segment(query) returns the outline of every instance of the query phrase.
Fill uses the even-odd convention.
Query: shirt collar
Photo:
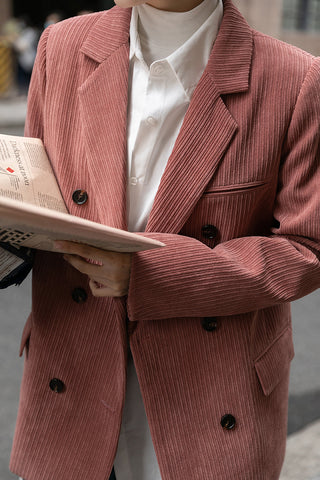
[[[130,25],[130,52],[129,57],[130,61],[132,60],[134,56],[145,64],[142,53],[140,40],[138,32],[138,12],[137,10],[134,6],[132,9],[132,13]]]
[[[223,5],[222,0],[219,0],[215,9],[212,13],[196,32],[180,47],[170,55],[164,59],[168,62],[185,91],[186,95],[190,98],[207,64],[212,48],[214,42],[217,36],[223,15]],[[138,30],[138,15],[137,8],[133,7],[130,28],[130,62],[135,57],[144,64],[145,68],[148,68],[143,58]]]

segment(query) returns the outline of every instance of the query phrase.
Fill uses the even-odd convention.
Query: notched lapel
[[[222,157],[237,129],[237,124],[224,104],[209,75],[205,74],[200,81],[194,93],[192,100],[161,181],[148,222],[146,230],[171,233],[178,233],[190,215],[195,205],[204,191],[207,184],[214,174]]]
[[[253,34],[252,30],[230,0],[224,0],[224,12],[223,19],[206,68],[195,91],[173,150],[162,178],[149,219],[146,230],[173,233],[178,233],[190,215],[195,205],[200,198],[207,184],[213,176],[237,129],[237,124],[222,100],[222,95],[245,93],[249,89],[249,84],[253,47]]]
[[[117,228],[126,228],[126,134],[128,75],[128,47],[123,46],[99,66],[80,89],[79,93],[80,99],[80,108],[90,181],[97,209],[100,213],[101,222]]]
[[[85,81],[79,89],[80,112],[90,182],[92,190],[92,197],[99,215],[100,222],[117,228],[127,229],[126,214],[126,135],[127,113],[129,51],[128,33],[131,13],[114,7],[113,11],[107,12],[95,26],[82,48],[82,52],[96,62],[96,68]]]

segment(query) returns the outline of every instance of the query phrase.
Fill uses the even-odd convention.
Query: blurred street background
[[[289,404],[287,453],[281,480],[320,480],[320,290],[292,304],[294,338],[296,355],[292,363]],[[112,7],[113,0],[31,0],[27,2],[20,0],[0,0],[0,133],[23,135],[26,107],[27,90],[39,35],[47,25],[67,17]],[[18,357],[19,342],[25,320],[30,310],[31,300],[31,274],[21,287],[12,287],[0,293],[0,480],[17,479],[8,470],[10,451],[13,436],[19,396],[19,386],[22,374],[23,360]],[[315,55],[320,55],[320,0],[238,0],[234,1],[251,25],[259,30],[300,47]]]

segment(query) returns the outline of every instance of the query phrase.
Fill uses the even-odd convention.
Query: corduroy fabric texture
[[[252,30],[230,1],[225,0],[223,21],[207,67],[197,87],[156,196],[145,234],[165,242],[164,249],[134,254],[129,296],[122,300],[92,298],[86,278],[53,254],[37,253],[33,274],[33,307],[22,337],[21,350],[25,349],[25,365],[17,424],[11,460],[11,470],[28,480],[106,480],[110,474],[116,449],[124,398],[126,353],[126,313],[129,317],[129,338],[163,480],[278,480],[285,451],[289,368],[293,353],[289,302],[320,287],[319,162],[320,61],[303,52]],[[126,125],[130,11],[115,7],[110,11],[72,19],[48,28],[42,36],[30,91],[26,134],[43,139],[70,213],[126,229]],[[81,188],[88,192],[89,201],[80,207],[72,202],[72,191]],[[81,287],[87,291],[88,299],[80,305],[72,300],[73,289]],[[219,422],[226,413],[235,416],[236,428],[225,431]],[[59,378],[65,386],[60,394],[49,389],[50,379]],[[204,317],[213,317],[217,328],[209,332],[202,327]],[[203,234],[214,231],[209,239]]]

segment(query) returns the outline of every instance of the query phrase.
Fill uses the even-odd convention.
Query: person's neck
[[[157,9],[166,11],[177,12],[185,12],[193,9],[199,5],[204,0],[148,0],[147,4]]]

